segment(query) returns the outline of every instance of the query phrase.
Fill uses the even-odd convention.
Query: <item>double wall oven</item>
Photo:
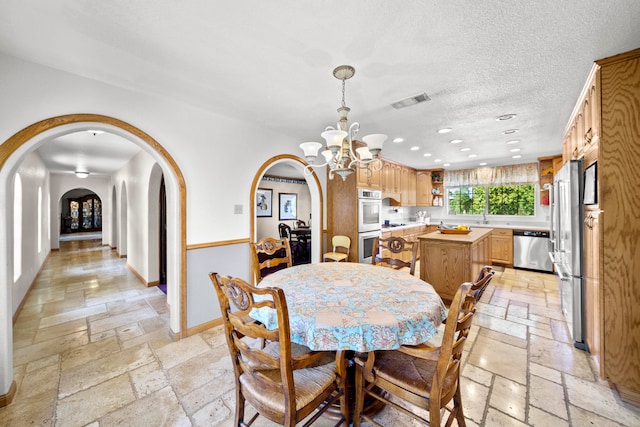
[[[381,230],[381,208],[382,204],[381,191],[361,189],[358,189],[358,261],[361,263],[371,263],[372,252],[375,238],[380,236]]]

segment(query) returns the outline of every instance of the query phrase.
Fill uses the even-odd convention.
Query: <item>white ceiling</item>
[[[594,60],[640,47],[640,2],[636,0],[454,1],[391,1],[387,0],[313,1],[292,0],[221,2],[202,0],[142,0],[123,2],[63,0],[0,0],[0,52],[123,87],[166,96],[223,114],[252,120],[304,141],[319,140],[324,127],[336,123],[342,84],[331,75],[334,67],[343,63],[355,66],[356,74],[346,85],[346,103],[352,109],[349,120],[361,123],[360,135],[382,133],[406,139],[401,143],[387,142],[382,156],[418,168],[433,168],[449,162],[447,169],[476,167],[481,161],[492,165],[528,162],[540,156],[560,153],[563,130]],[[432,101],[399,110],[392,109],[391,103],[426,91]],[[117,149],[113,144],[108,152],[79,154],[104,158]],[[517,117],[501,123],[495,117],[513,112]],[[513,146],[520,148],[521,159],[511,159]],[[501,132],[514,127],[520,132],[508,137]],[[454,130],[443,136],[435,131],[444,126]],[[53,156],[57,150],[47,146],[40,151]],[[510,138],[522,141],[516,145],[505,145]],[[463,139],[462,144],[449,144],[450,139]],[[72,153],[79,153],[79,148],[71,142]],[[65,169],[61,161],[55,168]]]

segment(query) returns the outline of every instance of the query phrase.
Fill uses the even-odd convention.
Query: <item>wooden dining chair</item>
[[[341,235],[337,235],[332,237],[332,251],[323,254],[323,261],[331,261],[338,262],[347,260],[350,252],[350,247],[351,241],[349,237]]]
[[[491,266],[484,266],[481,270],[476,279],[473,283],[466,298],[464,305],[464,311],[470,311],[474,309],[480,299],[491,281],[495,273]]]
[[[264,238],[259,241],[251,244],[252,254],[252,263],[253,271],[256,283],[258,283],[269,274],[292,266],[292,259],[290,243],[288,239],[282,239]]]
[[[396,269],[409,268],[410,274],[414,275],[419,242],[415,241],[410,241],[406,240],[401,237],[396,237],[393,236],[386,238],[375,237],[372,253],[372,264],[379,265]]]
[[[446,423],[449,427],[455,418],[459,426],[465,426],[460,387],[460,368],[463,347],[468,336],[475,310],[465,313],[462,306],[473,283],[466,282],[459,287],[450,306],[441,345],[437,347],[425,343],[417,346],[402,346],[397,350],[362,353],[356,354],[356,404],[353,425],[359,426],[362,418],[378,426],[370,417],[363,413],[365,395],[372,397],[425,424],[441,426],[441,409],[446,408],[449,412]],[[429,420],[425,419],[415,411],[415,406],[429,412]],[[452,401],[452,407],[446,407]]]
[[[288,309],[283,289],[270,287],[264,288],[255,287],[238,278],[225,277],[215,273],[209,273],[217,294],[223,319],[226,339],[234,370],[236,389],[235,426],[250,426],[260,414],[273,422],[286,426],[293,426],[309,416],[305,426],[314,422],[335,404],[339,404],[340,410],[336,426],[346,423],[348,412],[345,390],[346,382],[346,362],[341,352],[313,352],[307,347],[291,342]],[[252,310],[275,310],[277,317],[277,329],[268,329],[263,325],[247,321]],[[247,401],[258,412],[245,422],[245,405]],[[250,343],[258,341],[268,343],[262,348]]]

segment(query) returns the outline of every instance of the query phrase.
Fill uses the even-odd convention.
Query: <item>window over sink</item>
[[[535,186],[532,184],[521,184],[519,185],[505,185],[491,186],[487,185],[477,186],[460,186],[447,188],[448,202],[448,212],[457,214],[480,215],[485,214],[490,215],[535,216]]]

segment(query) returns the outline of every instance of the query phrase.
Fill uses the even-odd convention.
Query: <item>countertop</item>
[[[492,229],[490,228],[477,228],[469,230],[471,231],[467,234],[444,234],[439,231],[436,231],[418,236],[418,240],[446,241],[464,243],[472,243],[486,236],[491,233]]]
[[[442,221],[448,225],[468,225],[470,229],[479,228],[497,228],[517,230],[545,231],[549,231],[550,227],[547,225],[540,225],[538,222],[530,225],[521,223],[517,224],[513,224],[508,222],[503,222],[491,221],[487,224],[478,224],[474,221],[467,222],[463,221]],[[408,221],[402,225],[392,227],[388,226],[389,227],[382,226],[382,232],[388,232],[421,226],[425,226],[429,225],[438,226],[440,221],[435,222],[432,220],[430,224],[413,221]]]

